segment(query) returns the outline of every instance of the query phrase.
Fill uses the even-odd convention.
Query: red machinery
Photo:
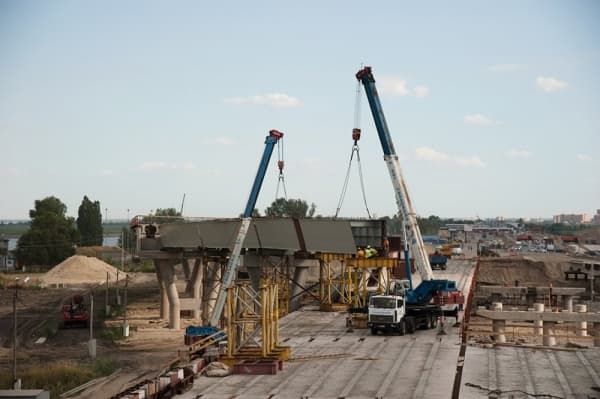
[[[74,295],[71,299],[70,303],[63,305],[63,327],[87,327],[89,323],[89,314],[88,309],[85,303],[82,295]]]

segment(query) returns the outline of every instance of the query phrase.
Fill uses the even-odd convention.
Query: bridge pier
[[[174,267],[177,261],[171,260],[156,259],[155,262],[157,269],[160,269],[160,274],[161,284],[163,284],[168,298],[169,316],[169,328],[179,330],[180,328],[180,306],[179,297],[175,283]]]

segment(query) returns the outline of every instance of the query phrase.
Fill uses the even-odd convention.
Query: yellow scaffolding
[[[380,257],[365,259],[334,254],[320,254],[320,310],[325,311],[337,311],[347,309],[350,305],[357,309],[366,306],[369,294],[369,283],[375,280],[377,285],[375,291],[380,294],[385,292],[388,287],[391,276],[391,269],[397,265],[397,259]]]
[[[234,285],[228,289],[227,296],[226,312],[228,340],[227,347],[227,356],[220,358],[224,363],[231,365],[238,361],[252,359],[259,359],[288,360],[291,356],[291,347],[279,345],[279,331],[278,288],[276,284],[270,283],[263,283],[257,293],[247,281]]]

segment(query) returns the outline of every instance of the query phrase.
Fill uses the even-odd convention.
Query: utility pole
[[[18,294],[18,286],[19,278],[16,276],[15,281],[13,299],[13,313],[14,317],[13,322],[14,326],[13,331],[13,389],[20,390],[20,381],[17,380],[17,308],[16,306]]]
[[[90,292],[90,305],[89,322],[89,326],[90,338],[88,343],[88,347],[89,355],[92,359],[96,359],[96,341],[93,337],[93,326],[94,304],[94,294],[93,290],[91,291]]]
[[[107,272],[106,277],[106,285],[105,304],[105,314],[107,317],[110,313],[109,296],[109,272]]]
[[[125,278],[124,297],[124,309],[123,330],[123,336],[128,338],[129,334],[129,326],[127,322],[127,302],[128,300],[127,295],[128,281],[128,277],[127,273]]]

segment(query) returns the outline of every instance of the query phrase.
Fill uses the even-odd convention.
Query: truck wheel
[[[398,327],[398,331],[399,335],[404,336],[406,333],[406,323],[405,319],[402,319]]]
[[[371,327],[371,334],[373,335],[377,335],[378,330],[374,327]]]
[[[410,335],[416,331],[416,320],[413,318],[411,318],[407,320],[407,330]]]

